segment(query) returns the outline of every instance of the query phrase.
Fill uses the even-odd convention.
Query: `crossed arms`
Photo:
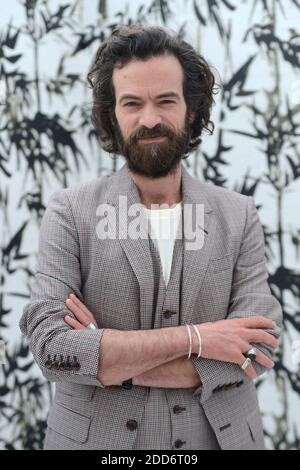
[[[185,326],[173,327],[153,330],[131,331],[124,331],[105,329],[101,341],[101,351],[99,363],[98,378],[103,385],[120,385],[126,378],[133,377],[133,383],[137,385],[166,388],[193,388],[201,385],[201,379],[192,362],[186,359],[189,343]],[[197,325],[202,337],[202,357],[231,363],[242,364],[244,360],[243,352],[249,351],[252,342],[262,342],[273,348],[277,347],[277,341],[272,334],[265,332],[264,329],[275,330],[276,324],[272,320],[262,317],[250,317],[252,318],[235,319]],[[73,328],[79,330],[86,328],[89,323],[97,324],[94,316],[75,295],[71,294],[66,301],[66,304],[75,317],[67,315],[64,320]],[[257,352],[257,362],[266,368],[272,368],[274,365],[273,361],[260,351]],[[198,350],[196,331],[192,330],[192,353],[196,354]],[[245,371],[251,379],[256,377],[255,369],[250,364]]]
[[[78,329],[69,323],[69,328],[64,320],[67,314],[76,317],[64,301],[72,291],[79,300],[81,283],[79,246],[78,238],[67,190],[53,193],[43,218],[40,231],[38,269],[32,285],[30,302],[25,307],[20,323],[21,331],[27,335],[29,346],[44,375],[51,381],[66,381],[101,386],[118,384],[132,376],[136,385],[175,388],[204,387],[203,399],[209,398],[213,387],[230,379],[240,380],[246,374],[239,368],[244,358],[243,353],[253,344],[261,350],[253,369],[250,365],[246,370],[249,377],[253,378],[272,366],[272,357],[279,337],[282,315],[280,304],[270,292],[265,264],[263,233],[252,198],[248,198],[247,220],[239,257],[234,268],[231,300],[229,305],[227,319],[219,322],[198,325],[203,340],[203,357],[198,359],[193,355],[191,361],[186,360],[188,348],[188,337],[185,325],[154,330],[126,331],[104,329],[91,330],[84,328]],[[62,371],[47,369],[45,365],[49,353],[81,357],[81,365],[78,371]],[[193,354],[198,352],[197,336],[193,337]]]

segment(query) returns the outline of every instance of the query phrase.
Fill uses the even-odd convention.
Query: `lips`
[[[157,141],[164,140],[166,136],[158,135],[160,136],[153,136],[143,137],[138,140],[140,140],[146,142]]]
[[[142,139],[148,139],[153,138],[164,137],[164,135],[153,135],[149,136],[144,136],[140,138]]]

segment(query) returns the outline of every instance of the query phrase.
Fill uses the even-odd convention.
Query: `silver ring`
[[[242,365],[240,366],[242,370],[245,370],[248,366],[252,362],[250,358],[247,357]]]
[[[246,353],[246,357],[250,359],[252,361],[254,361],[256,358],[257,354],[257,350],[256,348],[252,348]]]
[[[97,329],[97,328],[94,323],[93,324],[92,322],[88,324],[86,328],[91,329]]]

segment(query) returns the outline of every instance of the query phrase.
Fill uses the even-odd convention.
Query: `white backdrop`
[[[300,187],[299,117],[300,105],[299,53],[296,48],[300,9],[293,0],[284,2],[284,12],[277,1],[196,1],[188,0],[129,2],[123,0],[103,1],[90,0],[70,1],[70,6],[60,11],[61,1],[33,1],[31,10],[16,0],[0,3],[0,153],[1,299],[0,336],[6,343],[7,357],[6,364],[0,367],[0,447],[5,448],[40,448],[51,394],[23,343],[18,325],[23,306],[28,300],[30,280],[35,270],[40,220],[50,195],[57,189],[109,173],[124,163],[120,158],[115,166],[112,160],[97,144],[90,122],[91,93],[86,84],[85,77],[101,38],[109,34],[114,24],[142,19],[147,23],[164,25],[177,32],[182,31],[186,40],[202,53],[214,70],[217,82],[223,84],[225,92],[217,94],[212,116],[216,129],[213,135],[204,137],[201,151],[189,157],[187,164],[190,172],[198,177],[254,197],[266,235],[266,251],[272,291],[283,304],[286,320],[276,368],[258,383],[260,403],[263,412],[268,447],[280,449],[296,448],[300,432],[299,377],[299,364],[292,360],[292,343],[299,338],[299,294],[300,284],[299,261],[300,228],[299,205]]]

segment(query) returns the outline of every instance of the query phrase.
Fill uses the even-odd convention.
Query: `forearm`
[[[169,388],[193,388],[201,386],[201,382],[199,375],[194,366],[193,363],[184,356],[145,372],[136,377],[133,378],[133,384],[136,385],[148,387]]]
[[[105,329],[102,336],[100,347],[98,378],[104,385],[119,385],[122,381],[131,377],[136,377],[150,370],[186,355],[188,350],[189,344],[187,332],[185,326],[174,327],[150,330],[124,331]]]

